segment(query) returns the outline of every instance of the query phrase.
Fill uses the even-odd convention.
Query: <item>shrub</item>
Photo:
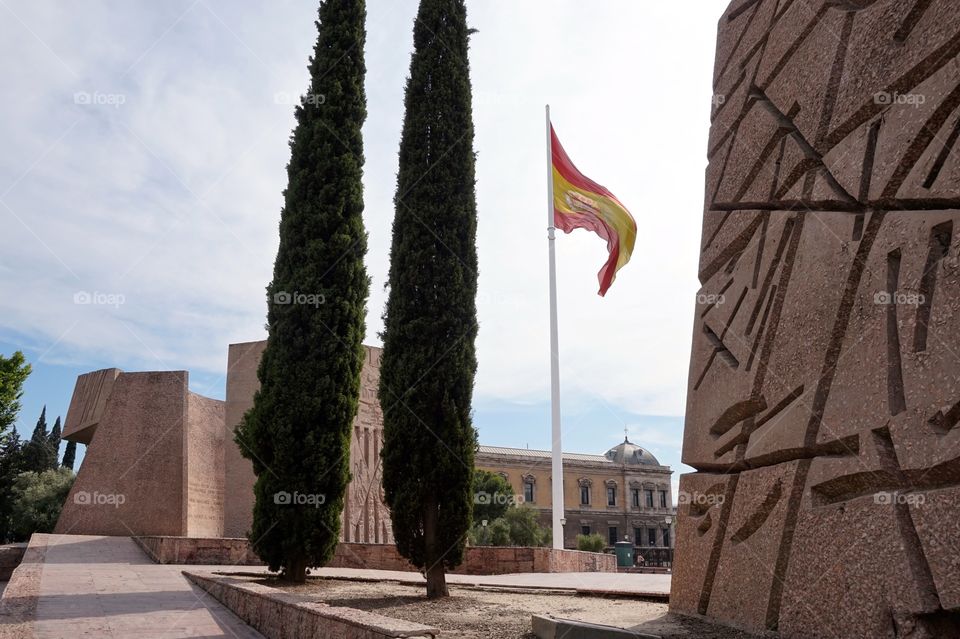
[[[582,551],[595,552],[602,552],[606,545],[606,542],[600,534],[593,533],[595,534],[585,535],[581,534],[577,536],[577,549]]]
[[[487,527],[478,522],[470,529],[469,538],[471,544],[477,546],[522,546],[533,547],[550,545],[552,541],[552,531],[548,528],[540,525],[538,511],[528,506],[510,507],[502,517],[489,521]]]
[[[12,490],[11,527],[14,533],[21,538],[27,538],[35,532],[50,533],[54,528],[75,477],[73,471],[64,468],[53,470],[47,470],[40,473],[32,472],[24,472],[19,474],[14,481]]]

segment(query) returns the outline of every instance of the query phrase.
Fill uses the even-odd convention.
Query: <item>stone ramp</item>
[[[250,639],[262,637],[202,590],[188,582],[177,567],[154,564],[129,537],[37,534],[33,536],[23,563],[15,572],[0,601],[0,637],[35,638],[39,639],[69,637],[158,639],[163,638],[226,638]]]

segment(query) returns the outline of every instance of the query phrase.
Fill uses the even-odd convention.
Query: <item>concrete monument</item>
[[[79,376],[67,416],[62,438],[87,444],[84,461],[58,520],[55,532],[65,534],[219,536],[223,527],[223,481],[224,403],[189,392],[187,371],[125,373],[117,369],[106,369]]]
[[[682,460],[698,471],[681,477],[678,538],[671,604],[673,611],[702,614],[747,628],[779,630],[784,637],[960,637],[960,375],[960,241],[960,155],[955,150],[960,131],[960,14],[953,0],[735,0],[720,19],[699,274],[701,284],[695,318]]]
[[[266,341],[229,345],[226,402],[206,398],[189,391],[187,371],[125,373],[115,368],[96,371],[79,376],[66,419],[62,438],[88,445],[84,459],[56,527],[56,533],[154,536],[245,537],[252,521],[254,475],[251,462],[242,456],[233,438],[233,430],[252,403],[258,384],[257,367]],[[383,501],[379,452],[382,439],[382,416],[376,396],[381,349],[366,347],[366,359],[362,373],[360,405],[351,442],[351,467],[353,475],[347,494],[342,539],[350,542],[393,543],[389,512]]]
[[[351,439],[351,466],[352,478],[347,490],[341,535],[343,542],[393,543],[390,516],[382,495],[380,450],[383,434],[383,419],[377,396],[381,348],[365,346],[366,359],[362,370],[360,403]],[[225,446],[226,470],[225,521],[224,536],[245,536],[252,523],[254,473],[251,462],[243,457],[232,436],[233,430],[253,403],[253,395],[259,387],[257,368],[267,341],[229,345],[226,397],[226,426],[230,436]]]

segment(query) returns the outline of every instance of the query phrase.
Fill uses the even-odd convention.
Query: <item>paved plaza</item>
[[[34,634],[40,639],[66,637],[137,637],[143,639],[178,637],[223,637],[252,638],[262,636],[242,623],[236,616],[183,577],[182,570],[254,573],[265,573],[266,569],[247,566],[207,566],[161,565],[153,563],[130,538],[80,535],[46,535],[47,547],[39,571],[38,598],[34,615]],[[493,576],[447,575],[448,583],[455,585],[510,588],[574,590],[592,594],[612,592],[666,599],[670,588],[670,575],[650,574],[576,573],[526,573]],[[419,573],[337,568],[323,568],[313,572],[314,576],[409,583],[424,583]],[[10,630],[0,624],[0,637],[10,636]],[[12,601],[10,597],[3,601],[5,609]]]

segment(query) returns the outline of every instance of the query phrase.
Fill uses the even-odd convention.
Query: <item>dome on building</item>
[[[605,457],[611,461],[618,464],[633,465],[660,465],[657,459],[647,450],[632,443],[625,437],[624,441],[606,452]]]

